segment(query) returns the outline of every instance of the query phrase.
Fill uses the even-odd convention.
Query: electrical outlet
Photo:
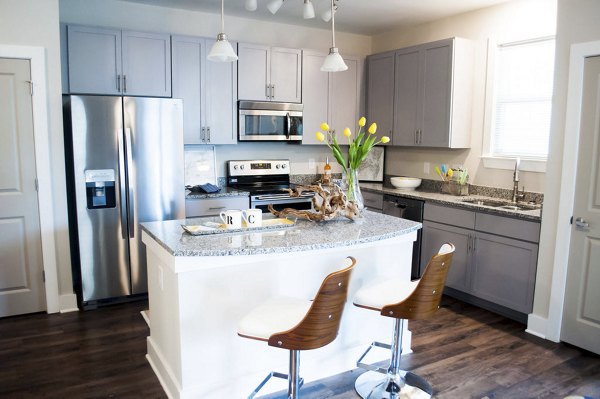
[[[310,158],[308,161],[308,167],[310,172],[315,172],[316,168],[315,159]]]
[[[424,168],[423,170],[424,174],[430,174],[430,163],[428,162],[424,162]]]

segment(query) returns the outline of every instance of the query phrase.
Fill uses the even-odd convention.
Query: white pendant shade
[[[347,70],[348,68],[343,59],[336,48],[331,48],[328,56],[326,57],[320,70],[324,72],[338,72]]]
[[[303,13],[303,18],[306,19],[311,19],[315,17],[315,13],[313,4],[312,4],[311,0],[304,0]]]
[[[230,43],[227,39],[224,34],[219,34],[216,41],[212,47],[207,57],[209,61],[224,62],[232,62],[237,60],[238,58]]]
[[[245,9],[249,11],[255,11],[257,8],[257,0],[245,0]]]
[[[277,13],[277,12],[281,7],[283,5],[283,1],[285,0],[272,0],[267,6],[268,10],[273,14]]]
[[[328,9],[321,14],[321,18],[326,22],[328,22],[330,21],[332,17],[332,13],[331,9]],[[334,11],[335,13],[335,10]]]

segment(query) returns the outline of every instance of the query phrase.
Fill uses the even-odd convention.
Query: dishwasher
[[[385,194],[383,202],[383,213],[389,215],[406,219],[422,223],[423,219],[424,201],[399,197]],[[417,279],[421,277],[420,263],[421,253],[422,229],[417,230],[417,238],[413,245],[413,255],[411,273],[411,279]]]

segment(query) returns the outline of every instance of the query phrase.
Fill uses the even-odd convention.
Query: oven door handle
[[[304,193],[297,197],[292,197],[286,194],[276,195],[264,195],[258,196],[254,199],[257,201],[279,200],[298,200],[310,198],[314,197],[314,193]]]
[[[287,139],[289,140],[290,139],[291,123],[291,119],[290,114],[288,111],[286,115],[286,120],[287,126],[285,127],[286,135]]]

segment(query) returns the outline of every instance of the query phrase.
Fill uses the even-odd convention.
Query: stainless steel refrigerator
[[[93,307],[107,299],[130,297],[147,292],[147,279],[145,247],[141,240],[140,222],[185,218],[183,121],[181,100],[152,98],[99,96],[64,96],[65,147],[66,151],[71,249],[75,290],[81,307]]]

